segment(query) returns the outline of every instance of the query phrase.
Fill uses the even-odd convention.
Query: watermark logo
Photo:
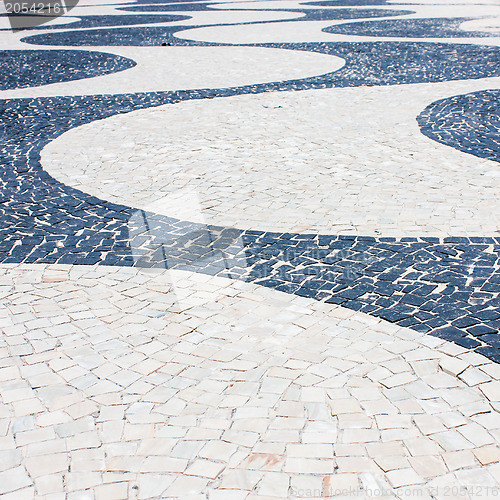
[[[67,13],[77,5],[79,0],[5,0],[4,5],[12,31],[16,32],[41,25],[57,18]]]

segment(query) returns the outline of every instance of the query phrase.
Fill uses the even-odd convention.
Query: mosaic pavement
[[[123,2],[81,1],[68,16],[13,34],[4,15],[0,17],[0,302],[0,442],[0,498],[10,499],[249,499],[355,497],[462,499],[500,495],[500,197],[500,90],[500,5],[493,0],[399,2],[382,0],[210,2],[151,0]]]

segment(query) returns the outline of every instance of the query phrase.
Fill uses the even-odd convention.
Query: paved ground
[[[154,499],[395,498],[471,499],[500,496],[500,133],[500,5],[493,0],[406,3],[371,0],[217,2],[142,0],[131,2],[84,0],[66,16],[34,29],[11,33],[6,17],[1,17],[0,136],[0,497],[7,499],[87,500]]]

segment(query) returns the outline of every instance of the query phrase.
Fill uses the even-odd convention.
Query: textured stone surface
[[[45,85],[53,83],[84,79],[126,70],[133,67],[136,63],[132,60],[112,54],[97,52],[67,50],[63,52],[50,50],[1,50],[0,55],[0,62],[3,69],[0,79],[0,90],[5,90]]]
[[[421,129],[422,133],[434,140],[475,156],[499,162],[500,158],[500,143],[498,135],[498,130],[500,121],[499,110],[499,90],[487,90],[468,94],[455,96],[435,102],[426,108],[417,118]]]
[[[243,499],[250,493],[287,499],[301,483],[312,489],[316,480],[329,491],[337,489],[345,477],[355,492],[367,481],[391,490],[420,483],[429,493],[436,478],[478,471],[496,488],[494,468],[500,459],[495,437],[500,421],[484,417],[497,415],[487,397],[497,398],[493,390],[484,389],[500,382],[487,375],[491,361],[478,356],[477,368],[489,382],[472,388],[438,368],[452,363],[449,343],[336,306],[229,279],[179,271],[143,270],[100,266],[24,265],[2,265],[0,269],[1,310],[0,393],[4,404],[2,444],[2,456],[3,492],[35,488],[36,494],[90,491],[103,498],[153,497],[163,495],[208,494],[240,490]],[[435,373],[419,378],[410,365],[414,359],[435,361]],[[435,388],[437,376],[451,377],[454,383]],[[471,404],[479,408],[471,415]],[[479,410],[483,419],[474,418]]]
[[[328,27],[323,29],[326,33],[344,34],[351,35],[414,38],[457,38],[495,36],[495,33],[491,33],[478,31],[469,31],[461,29],[461,25],[468,20],[467,18],[454,20],[444,18],[440,19],[414,19],[392,20],[351,23],[344,24]]]
[[[0,94],[0,403],[0,495],[6,499],[148,499],[159,498],[248,499],[366,496],[435,498],[497,496],[500,481],[499,257],[495,131],[499,40],[493,36],[447,40],[457,19],[472,18],[461,27],[494,33],[498,6],[486,3],[389,5],[383,0],[350,0],[303,5],[296,1],[224,3],[143,1],[127,6],[88,1],[74,8],[70,16],[34,32],[0,32],[0,41],[10,63],[27,62],[20,79]],[[387,39],[326,33],[327,26],[394,26],[413,25],[411,38]],[[46,53],[72,58],[71,65],[46,66]],[[418,40],[414,27],[432,29],[437,38]],[[117,73],[116,60],[138,65]],[[91,78],[66,81],[77,73]],[[99,52],[76,49],[93,44]]]
[[[497,272],[497,240],[493,238],[440,238],[379,239],[330,236],[320,237],[314,234],[267,233],[196,224],[159,216],[103,201],[56,182],[40,169],[38,151],[50,140],[72,127],[116,114],[178,101],[265,91],[265,84],[231,89],[109,96],[25,99],[3,101],[5,130],[3,196],[7,200],[2,209],[4,237],[1,250],[2,262],[48,262],[90,264],[100,262],[117,265],[173,267],[242,278],[301,295],[342,303],[351,308],[370,312],[400,325],[431,332],[497,359],[496,337],[498,313],[490,308],[497,308],[498,293]],[[293,267],[312,266],[294,277]],[[345,85],[358,85],[357,77],[351,76]],[[388,67],[389,81],[396,76],[395,68]],[[49,119],[55,114],[65,118],[59,122]],[[406,297],[394,292],[413,293],[418,297]],[[11,232],[14,227],[24,228],[21,234]],[[302,84],[292,83],[290,87],[300,89]],[[488,69],[488,60],[479,63]],[[437,288],[437,294],[426,297]]]
[[[44,169],[57,180],[106,200],[193,222],[266,231],[355,234],[361,236],[490,236],[500,225],[500,202],[496,195],[500,190],[497,165],[431,143],[419,130],[415,118],[432,98],[477,87],[478,82],[456,82],[437,85],[423,84],[408,86],[314,90],[297,93],[270,93],[204,101],[191,101],[108,118],[97,126],[93,122],[71,130],[46,146],[42,151],[41,162]],[[497,79],[489,79],[481,85],[499,83]],[[105,145],[99,139],[104,133],[107,139]],[[489,135],[496,133],[492,122]],[[457,129],[450,123],[450,132]]]

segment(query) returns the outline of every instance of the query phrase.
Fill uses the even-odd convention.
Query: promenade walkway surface
[[[34,28],[11,32],[6,15],[0,16],[0,495],[1,499],[91,500],[150,499],[242,500],[328,498],[472,499],[500,497],[500,2],[493,0],[280,0],[233,2],[145,0],[83,0],[64,16]]]

